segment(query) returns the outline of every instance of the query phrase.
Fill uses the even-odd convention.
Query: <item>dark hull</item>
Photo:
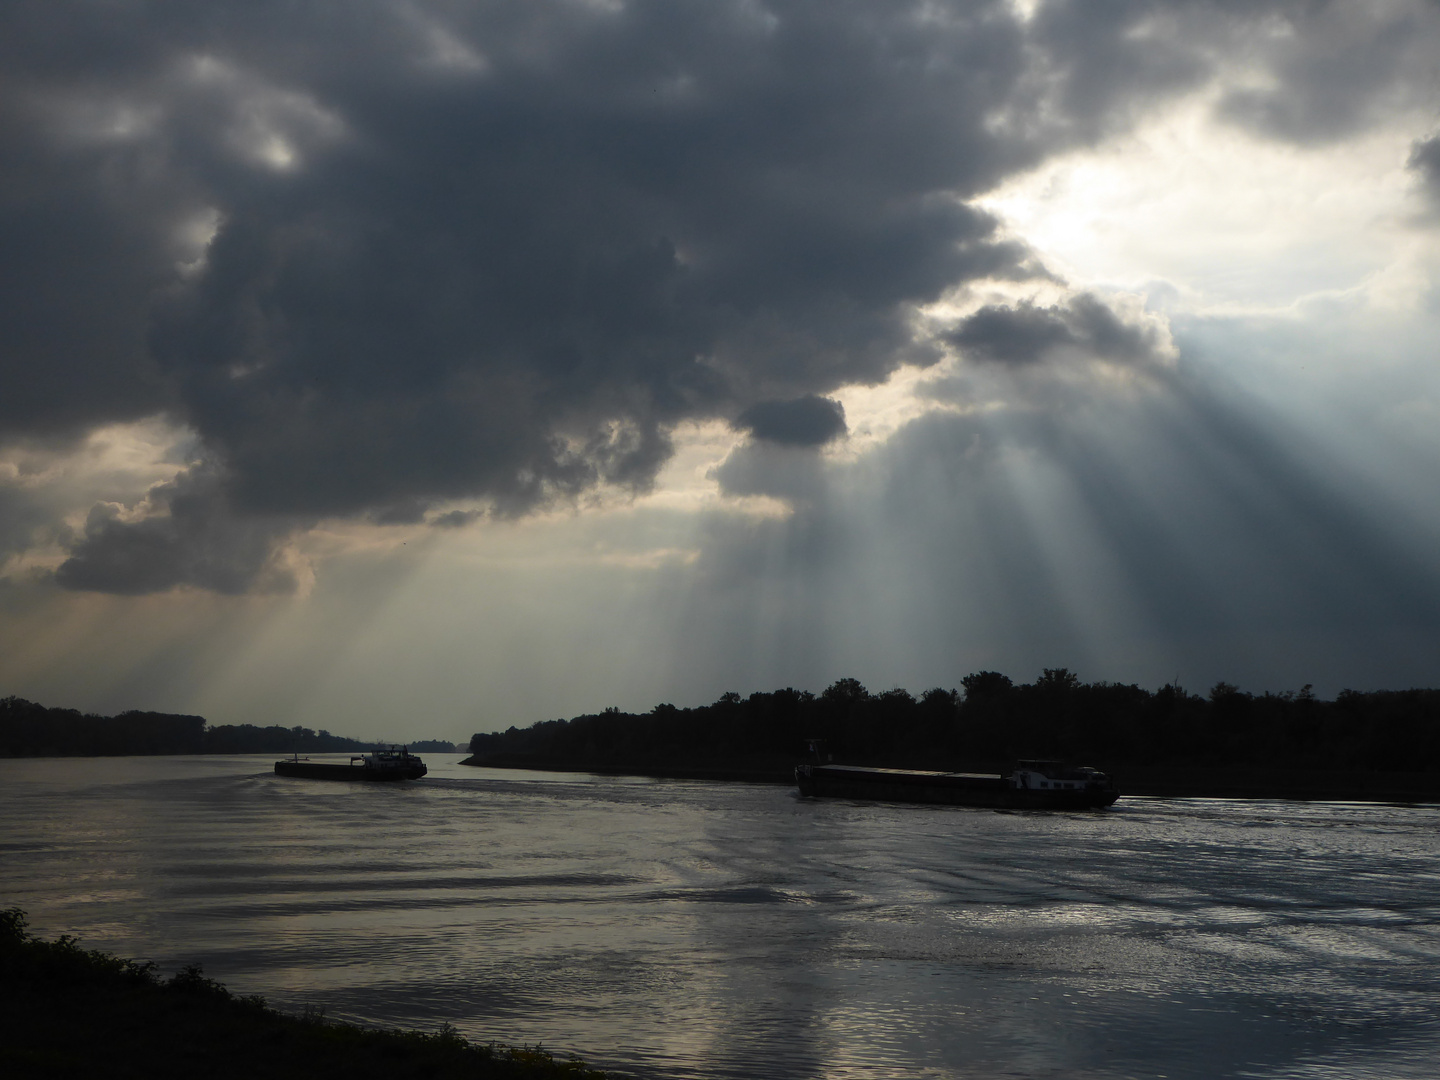
[[[819,765],[797,767],[796,782],[803,796],[1009,809],[1080,810],[1106,807],[1114,803],[1119,793],[1112,787],[1096,785],[1081,789],[1049,790],[1017,788],[1008,778],[997,775],[891,770]]]
[[[348,781],[396,781],[420,778],[428,771],[423,764],[396,768],[371,768],[359,765],[284,760],[275,762],[274,771],[278,775],[296,778]]]

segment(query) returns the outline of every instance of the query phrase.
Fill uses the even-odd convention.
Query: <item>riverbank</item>
[[[1164,767],[1124,764],[1102,766],[1115,777],[1122,795],[1179,798],[1228,798],[1405,803],[1440,803],[1440,772],[1399,772],[1274,769],[1247,767]],[[640,763],[627,765],[611,762],[599,764],[575,760],[500,754],[468,757],[459,764],[482,767],[562,772],[581,772],[602,775],[780,784],[794,785],[794,760],[769,759],[723,762],[704,768],[675,764]],[[993,763],[966,764],[942,763],[931,768],[1003,773],[1007,768]],[[886,763],[918,768],[907,763]]]
[[[473,1045],[448,1029],[439,1033],[383,1031],[311,1016],[296,1017],[269,1008],[260,997],[237,997],[193,966],[163,981],[152,966],[81,948],[70,938],[44,942],[27,933],[21,910],[0,911],[0,1010],[6,1034],[0,1041],[0,1075],[25,1080],[82,1076],[192,1078],[305,1080],[343,1076],[350,1080],[414,1078],[488,1080],[619,1080],[617,1076],[588,1068],[580,1061],[557,1061],[539,1049]]]

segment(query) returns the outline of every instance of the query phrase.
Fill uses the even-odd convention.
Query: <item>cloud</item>
[[[1227,107],[1239,121],[1296,138],[1354,127],[1386,100],[1434,28],[1426,9],[1350,17],[1290,4],[1040,4],[1028,18],[1006,0],[872,4],[791,0],[593,5],[551,0],[466,5],[378,0],[320,11],[266,3],[103,6],[58,1],[6,5],[0,21],[0,271],[1,443],[36,435],[78,441],[97,425],[161,415],[195,433],[204,468],[132,515],[97,510],[57,580],[68,587],[130,591],[186,583],[229,592],[270,581],[259,549],[320,516],[412,523],[459,499],[514,517],[604,486],[647,492],[673,451],[670,432],[684,421],[731,420],[768,442],[824,443],[844,426],[815,405],[845,386],[878,385],[903,365],[931,366],[945,355],[915,313],[979,281],[1054,277],[974,199],[1051,155],[1090,144],[1223,75],[1234,42],[1250,42],[1247,62],[1308,102],[1288,120],[1274,100],[1231,95]],[[978,357],[1011,364],[1069,349],[1130,364],[1160,346],[1084,297],[1055,308],[986,309],[964,322],[950,342]],[[1330,46],[1350,33],[1364,44],[1354,60]]]
[[[296,585],[294,574],[275,561],[276,543],[303,526],[299,521],[236,516],[228,505],[219,477],[204,466],[188,470],[172,481],[157,485],[127,521],[125,508],[100,503],[90,511],[81,536],[55,574],[56,581],[64,588],[135,595],[192,586],[224,594],[291,591]]]
[[[825,500],[828,487],[827,471],[820,457],[812,451],[847,434],[844,408],[838,401],[813,395],[790,400],[761,402],[743,411],[734,423],[737,428],[749,432],[751,439],[737,447],[709,474],[724,495],[732,497],[760,496],[778,499],[795,506]]]
[[[444,529],[454,529],[463,528],[473,523],[483,515],[477,510],[462,510],[458,509],[438,514],[428,521],[431,526]]]
[[[791,446],[820,446],[844,435],[847,431],[843,406],[837,401],[815,395],[809,395],[791,400],[760,402],[743,411],[736,419],[735,427],[749,432],[756,439]]]
[[[0,325],[4,331],[0,352],[0,436],[6,440],[62,434],[78,440],[93,426],[147,416],[173,402],[145,346],[150,299],[173,275],[172,245],[154,225],[169,192],[152,190],[102,146],[53,146],[29,118],[17,115],[24,93],[0,75],[0,176]]]
[[[1418,175],[1425,195],[1434,209],[1440,213],[1440,135],[1436,135],[1415,142],[1407,162],[1407,167]]]
[[[215,22],[160,8],[109,12],[65,4],[66,35],[44,32],[60,16],[30,5],[10,10],[11,38],[8,121],[31,166],[0,189],[9,263],[30,291],[15,298],[16,343],[0,357],[14,407],[6,432],[54,430],[164,409],[197,432],[229,514],[364,516],[387,521],[457,497],[483,500],[515,515],[603,484],[646,491],[670,453],[669,428],[686,419],[735,416],[753,403],[881,380],[899,364],[936,358],[914,335],[909,311],[972,277],[1031,275],[1026,252],[964,200],[1044,151],[1034,140],[990,131],[986,118],[1014,92],[1025,65],[1020,31],[1003,4],[960,5],[936,23],[925,8],[629,4],[605,10],[563,2],[466,8],[379,3],[319,25],[297,15],[224,4]],[[136,525],[116,520],[102,528],[108,538]]]
[[[1059,355],[1075,356],[1121,364],[1158,363],[1167,359],[1170,344],[1163,324],[1152,316],[1139,316],[1127,321],[1097,297],[1081,293],[1060,304],[1046,307],[1027,302],[1011,305],[990,305],[980,308],[942,336],[968,359],[1011,365],[1033,364]]]
[[[1217,105],[1222,116],[1269,136],[1301,144],[1328,142],[1356,133],[1382,117],[1417,108],[1433,112],[1433,99],[1428,84],[1440,38],[1440,10],[1432,3],[1403,1],[1395,3],[1348,4],[1332,3],[1259,6],[1250,41],[1235,41],[1236,57],[1251,67],[1252,85],[1230,88]]]

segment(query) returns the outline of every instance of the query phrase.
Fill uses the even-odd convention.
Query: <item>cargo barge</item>
[[[274,772],[278,775],[296,778],[350,781],[395,781],[417,779],[429,772],[420,758],[408,752],[408,747],[392,747],[386,750],[378,750],[370,754],[352,756],[349,763],[315,762],[297,755],[274,762]]]
[[[1072,767],[1054,760],[1021,760],[1010,775],[928,771],[829,764],[807,763],[796,766],[795,777],[801,796],[1014,809],[1078,810],[1108,807],[1120,796],[1112,777],[1091,767]]]

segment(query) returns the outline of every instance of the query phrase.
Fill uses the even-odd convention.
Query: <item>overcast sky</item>
[[[1440,684],[1440,8],[1434,0],[1140,0],[846,3],[841,0],[350,0],[314,3],[9,0],[0,18],[0,692],[103,713],[137,707],[393,738],[453,736],[616,706],[635,711],[790,685],[818,691],[840,677],[918,692],[987,668],[1023,681],[1061,665],[1090,680],[1320,692]]]

